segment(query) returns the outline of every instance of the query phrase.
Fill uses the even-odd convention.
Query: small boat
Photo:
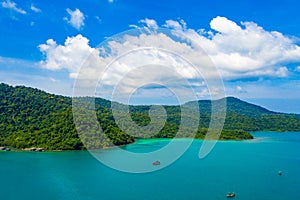
[[[160,161],[156,161],[152,163],[152,164],[156,166],[159,165],[160,165]]]
[[[228,198],[232,198],[235,197],[235,193],[231,192],[233,193],[229,193],[225,196]]]

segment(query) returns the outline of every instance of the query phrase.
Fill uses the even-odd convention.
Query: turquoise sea
[[[218,142],[212,152],[202,160],[198,158],[199,149],[203,141],[195,140],[183,156],[170,166],[155,172],[143,174],[131,174],[117,171],[102,164],[86,151],[58,152],[45,152],[41,153],[27,152],[0,152],[0,199],[7,200],[73,200],[77,199],[84,200],[139,200],[156,199],[161,200],[165,199],[176,200],[202,199],[206,200],[225,199],[228,192],[236,192],[235,199],[250,200],[255,199],[259,200],[300,199],[300,132],[286,133],[262,132],[254,134],[257,139],[249,141],[224,141]],[[122,148],[129,151],[140,152],[152,151],[167,144],[169,140],[156,140],[142,140]],[[102,151],[110,154],[114,149]],[[282,176],[278,176],[278,171],[282,171]],[[175,142],[181,143],[181,139]]]

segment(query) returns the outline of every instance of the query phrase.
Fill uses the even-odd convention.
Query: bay
[[[254,199],[270,200],[289,199],[300,199],[300,193],[299,189],[300,183],[300,132],[287,133],[271,132],[254,133],[255,139],[247,141],[219,141],[211,153],[203,159],[199,159],[198,155],[202,140],[194,140],[189,149],[173,164],[155,172],[140,174],[131,174],[118,171],[105,166],[86,151],[54,152],[0,152],[0,199],[16,199],[31,200],[37,199],[50,200],[56,199],[71,200],[78,199],[82,200],[119,199],[129,200],[142,199],[225,199],[228,192],[235,192],[235,199],[249,200]],[[158,149],[169,143],[169,139],[148,139],[139,141],[121,148],[125,150],[135,152],[150,152]],[[118,149],[102,150],[103,154],[117,153]],[[177,139],[178,144],[185,140]],[[282,170],[282,176],[277,175]],[[125,159],[116,157],[115,159]]]

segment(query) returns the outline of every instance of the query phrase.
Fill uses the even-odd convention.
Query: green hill
[[[257,105],[251,104],[234,97],[227,97],[226,100],[226,110],[227,112],[236,113],[247,116],[252,117],[259,117],[263,115],[276,114],[280,114],[275,112],[274,112]],[[199,105],[199,109],[201,113],[209,113],[211,112],[211,108],[212,102],[209,100],[199,100],[198,102],[194,102],[194,101],[186,103],[186,105],[193,107],[196,103],[200,104]],[[219,99],[221,100],[215,100],[216,105],[222,105],[220,101],[224,101],[224,99]]]
[[[95,98],[96,111],[97,119],[106,137],[103,136],[99,127],[92,123],[88,123],[84,106],[81,111],[85,124],[81,124],[77,128],[83,131],[85,134],[79,136],[75,127],[72,110],[72,98],[50,94],[40,90],[22,86],[13,87],[2,83],[0,86],[0,146],[7,146],[19,149],[31,147],[42,147],[51,150],[67,150],[91,148],[101,148],[111,146],[112,144],[119,145],[131,143],[137,138],[141,137],[146,138],[150,137],[167,138],[171,138],[175,136],[180,125],[181,113],[180,106],[164,106],[167,113],[167,117],[166,122],[161,130],[157,134],[153,135],[150,127],[148,131],[145,127],[151,122],[148,113],[150,106],[130,106],[130,114],[132,119],[139,125],[140,129],[127,129],[130,135],[127,134],[118,127],[114,119],[111,108],[111,102],[107,100],[99,98]],[[227,113],[224,128],[220,139],[250,139],[253,137],[246,131],[261,131],[265,130],[276,131],[300,131],[300,115],[278,113],[270,111],[266,109],[240,100],[232,97],[225,98],[227,102]],[[205,101],[198,101],[200,110],[200,120],[196,138],[204,138],[210,121],[211,101],[203,100]],[[195,106],[195,102],[188,102],[186,106],[190,106],[191,112],[187,117],[193,121],[198,120],[198,116],[193,115],[193,106]],[[188,127],[184,127],[184,133],[176,136],[183,137],[191,137],[191,131]],[[124,112],[121,109],[118,114],[122,121]],[[89,101],[94,99],[86,97],[77,99]],[[160,118],[158,118],[156,123],[160,123]],[[121,108],[123,104],[118,104]]]

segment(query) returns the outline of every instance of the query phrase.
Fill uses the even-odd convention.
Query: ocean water
[[[112,169],[102,164],[86,151],[56,152],[0,152],[0,199],[7,200],[35,200],[39,199],[48,200],[73,200],[77,199],[84,200],[139,200],[156,199],[161,200],[166,199],[179,200],[200,199],[209,200],[226,199],[227,192],[235,192],[236,196],[234,199],[250,200],[255,199],[259,200],[300,199],[300,132],[286,133],[261,132],[254,134],[257,139],[249,141],[224,141],[218,142],[212,152],[202,160],[198,158],[199,149],[203,141],[195,140],[183,156],[170,166],[151,173],[139,174],[129,174]],[[167,144],[169,140],[143,140],[122,148],[126,150],[136,152],[151,152]],[[109,154],[119,150],[111,149],[101,152]],[[282,176],[278,176],[278,171],[282,171]],[[178,140],[179,145],[182,140]]]

